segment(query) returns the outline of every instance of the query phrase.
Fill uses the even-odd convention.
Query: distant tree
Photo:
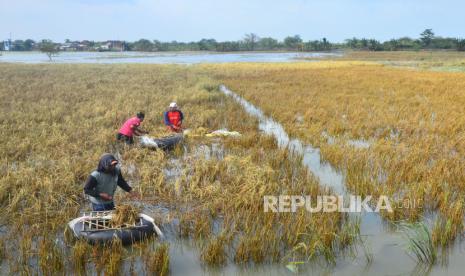
[[[395,39],[390,39],[392,40],[386,41],[384,42],[382,46],[384,50],[389,51],[394,51],[398,50],[400,46],[399,41]]]
[[[465,39],[456,39],[456,50],[459,51],[465,51]]]
[[[26,39],[24,42],[24,49],[25,51],[29,51],[33,50],[35,42],[34,40],[30,39]]]
[[[156,40],[154,40],[153,43],[153,50],[156,51],[161,51],[162,43],[160,41]]]
[[[430,48],[437,49],[454,49],[456,46],[456,39],[451,38],[435,37],[434,37],[431,42],[430,44]]]
[[[141,39],[135,42],[134,42],[132,46],[133,50],[138,51],[145,52],[149,52],[153,50],[154,46],[150,40],[145,39]]]
[[[239,51],[240,49],[240,43],[235,41],[227,41],[223,42],[217,43],[216,50],[220,52],[224,52]]]
[[[380,42],[374,39],[371,39],[367,40],[367,46],[368,50],[373,51],[379,51],[383,50],[382,46]]]
[[[322,47],[321,51],[322,50],[326,51],[331,50],[331,43],[325,38],[323,38],[321,42],[322,46]]]
[[[317,40],[309,41],[303,44],[303,50],[308,51],[326,51],[331,50],[332,46],[332,44],[325,38],[321,39],[323,40]]]
[[[349,48],[351,49],[376,51],[385,50],[391,51],[402,50],[437,49],[455,49],[459,51],[465,51],[465,40],[447,37],[436,36],[431,29],[426,29],[417,40],[407,37],[403,37],[382,42],[374,39],[358,38],[352,38],[348,39],[343,43],[331,43],[325,38],[318,40],[311,40],[304,43],[299,35],[289,36],[283,40],[279,41],[271,37],[259,38],[255,33],[249,33],[245,35],[243,39],[236,41],[226,41],[218,42],[214,39],[201,39],[200,41],[182,42],[175,41],[163,42],[157,40],[151,41],[143,39],[133,42],[122,42],[122,49],[132,51],[197,51],[201,50],[226,52],[227,51],[243,51],[287,49],[288,50],[311,51],[327,51],[333,49]],[[13,51],[27,51],[38,49],[47,54],[51,61],[53,55],[57,54],[60,45],[49,40],[45,40],[37,43],[31,39],[25,40],[16,40],[12,42],[9,49]],[[74,42],[67,38],[64,43],[78,43],[82,44],[82,49],[90,51],[106,49],[110,42],[106,41],[102,42],[97,42],[85,40]],[[0,42],[0,50],[4,49],[8,44]]]
[[[42,41],[40,44],[39,50],[47,55],[50,61],[52,61],[52,57],[58,54],[59,52],[59,48],[50,40],[42,40]]]
[[[241,46],[239,42],[235,41],[224,41],[226,42],[221,42],[217,44],[217,48],[216,46],[217,51],[222,52],[239,51],[241,48]]]
[[[175,40],[172,41],[167,43],[166,44],[167,51],[175,51],[179,48],[182,47],[182,43],[180,43]]]
[[[226,50],[226,42],[221,42],[217,43],[216,47],[216,51],[221,52],[225,52]]]
[[[345,40],[347,47],[351,48],[352,49],[356,49],[358,47],[359,41],[358,39],[354,37],[355,38],[347,39]]]
[[[244,43],[247,49],[247,50],[254,51],[256,45],[259,40],[259,39],[258,35],[253,33],[248,33],[250,34],[245,34],[244,39]]]
[[[434,31],[433,33],[432,29],[426,29],[419,35],[421,36],[420,39],[421,40],[424,47],[429,47],[434,37]]]
[[[321,50],[321,45],[320,41],[316,40],[312,41],[309,41],[304,44],[304,50],[307,51],[317,51]]]
[[[185,45],[185,49],[191,51],[196,51],[200,50],[200,47],[199,42],[192,42],[194,41],[190,42]],[[216,46],[215,49],[212,50],[216,50]]]
[[[399,44],[399,49],[407,50],[416,49],[420,48],[422,43],[417,40],[412,39],[408,37],[403,37],[398,39],[397,40]]]
[[[295,50],[302,49],[302,40],[299,35],[295,35],[293,36],[289,36],[284,39],[284,44],[287,49],[291,50]]]
[[[15,40],[12,42],[11,49],[13,51],[24,51],[24,41],[22,40]]]
[[[361,38],[363,39],[360,39],[359,44],[360,42],[359,47],[359,48],[364,49],[368,49],[369,45],[369,40],[365,38]]]
[[[212,51],[216,49],[216,45],[217,43],[215,39],[201,39],[197,44],[199,50]]]
[[[279,44],[277,40],[273,38],[269,37],[264,37],[266,38],[260,38],[260,39],[257,44],[258,45],[257,47],[263,50],[273,50],[279,47]]]

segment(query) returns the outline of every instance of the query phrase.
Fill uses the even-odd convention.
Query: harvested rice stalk
[[[125,225],[133,225],[139,218],[139,214],[141,211],[141,209],[132,205],[128,205],[124,204],[116,207],[114,213],[111,218],[110,223],[112,227],[121,227]]]

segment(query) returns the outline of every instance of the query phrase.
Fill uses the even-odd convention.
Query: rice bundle
[[[131,205],[127,205],[123,204],[123,205],[116,206],[115,210],[110,221],[111,226],[114,227],[122,227],[126,225],[133,225],[139,218],[139,213],[141,212],[140,208]]]

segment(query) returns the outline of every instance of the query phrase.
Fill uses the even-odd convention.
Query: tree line
[[[421,33],[419,38],[415,39],[407,37],[398,38],[382,42],[376,39],[360,38],[355,38],[347,39],[341,43],[333,43],[324,38],[317,40],[304,41],[299,35],[288,36],[281,41],[271,37],[260,37],[254,33],[248,33],[241,40],[233,41],[224,41],[220,42],[213,39],[204,39],[194,42],[180,42],[176,41],[164,42],[156,40],[142,39],[133,42],[119,41],[106,41],[102,42],[88,41],[76,41],[66,40],[65,43],[55,43],[49,40],[45,40],[37,42],[30,39],[13,41],[10,46],[10,50],[15,51],[24,51],[39,50],[45,46],[48,48],[53,47],[60,49],[71,49],[85,51],[142,51],[146,52],[169,51],[216,51],[220,52],[243,51],[328,51],[342,49],[347,49],[377,51],[418,50],[427,49],[440,49],[465,51],[465,39],[436,36],[432,29],[427,29]],[[6,41],[0,44],[0,49],[4,49]]]
[[[404,37],[397,39],[393,39],[383,42],[373,39],[356,39],[358,38],[347,39],[344,46],[347,48],[354,49],[376,51],[386,51],[409,50],[434,49],[465,51],[465,39],[457,38],[446,38],[435,35],[432,29],[427,29],[421,33],[419,39],[413,39],[408,37]]]

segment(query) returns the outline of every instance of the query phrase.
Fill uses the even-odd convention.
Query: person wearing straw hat
[[[182,128],[183,114],[175,102],[171,102],[173,103],[170,103],[169,108],[164,114],[164,122],[168,129],[174,132],[182,132]]]
[[[89,196],[93,211],[100,211],[113,210],[115,207],[113,198],[117,187],[118,186],[125,191],[129,193],[131,197],[137,196],[137,194],[122,176],[120,168],[119,169],[117,159],[111,154],[106,153],[100,159],[97,169],[90,174],[84,186],[84,193]]]

